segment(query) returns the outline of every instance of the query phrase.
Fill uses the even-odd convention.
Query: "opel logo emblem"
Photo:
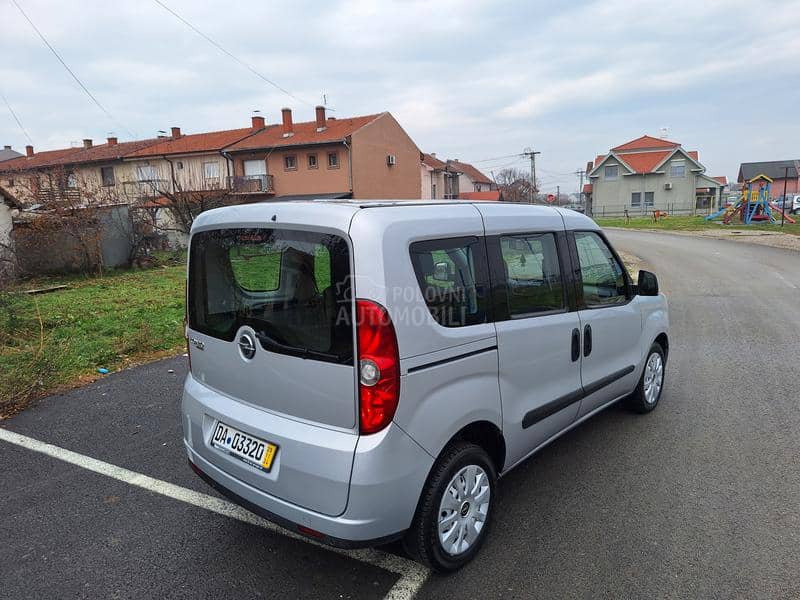
[[[248,332],[244,332],[239,336],[238,343],[239,349],[242,357],[248,360],[252,359],[254,357],[256,350],[255,338]]]

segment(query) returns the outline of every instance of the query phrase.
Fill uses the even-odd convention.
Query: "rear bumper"
[[[209,390],[189,377],[184,392],[182,410],[185,444],[189,460],[202,478],[236,503],[267,519],[296,532],[299,525],[323,534],[319,541],[340,547],[372,546],[397,538],[410,526],[422,488],[434,460],[401,429],[394,424],[379,433],[366,436],[339,434],[332,439],[330,430],[303,424],[301,429],[296,421],[249,407]],[[267,475],[208,446],[207,439],[216,418],[278,443],[284,455],[282,461]],[[314,508],[325,505],[325,499],[340,495],[344,486],[343,507],[333,515]],[[350,439],[350,450],[346,450],[347,439],[331,445],[331,441],[343,436]],[[346,471],[338,464],[345,460],[347,464]],[[293,438],[292,434],[303,435],[303,439]]]
[[[402,537],[405,531],[401,531],[382,537],[369,540],[352,540],[339,538],[319,532],[320,535],[314,535],[309,532],[305,532],[300,528],[300,524],[268,510],[262,506],[242,497],[213,478],[190,460],[190,465],[194,472],[209,485],[226,498],[249,511],[294,533],[306,535],[309,539],[335,547],[349,549],[378,546],[392,542]]]

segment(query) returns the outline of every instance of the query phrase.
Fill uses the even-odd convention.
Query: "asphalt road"
[[[800,590],[800,255],[789,251],[725,241],[616,230],[609,235],[618,246],[638,255],[656,272],[669,299],[673,326],[666,388],[657,411],[642,417],[614,407],[564,436],[501,481],[493,531],[477,560],[454,576],[429,578],[417,597],[664,598],[799,598]],[[0,597],[29,598],[267,597],[274,598],[383,598],[398,579],[395,573],[86,470],[0,440]],[[189,471],[180,441],[179,394],[186,359],[176,358],[109,376],[96,384],[44,400],[1,427],[209,495],[215,494]]]

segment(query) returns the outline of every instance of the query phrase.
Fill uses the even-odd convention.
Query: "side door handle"
[[[580,356],[580,333],[578,328],[573,328],[571,336],[571,357],[573,363],[578,360]]]
[[[592,332],[591,325],[587,324],[584,329],[583,355],[585,357],[590,356],[592,349]]]

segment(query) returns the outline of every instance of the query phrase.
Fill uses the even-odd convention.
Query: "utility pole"
[[[586,171],[582,169],[575,172],[575,174],[579,176],[580,180],[578,192],[578,197],[580,202],[582,203],[584,202],[583,185],[583,179]]]
[[[541,154],[541,152],[532,150],[530,147],[526,147],[522,155],[529,157],[531,164],[531,182],[532,186],[529,201],[530,203],[534,203],[535,194],[538,193],[538,189],[536,177],[536,167],[535,163],[536,159],[536,155]]]
[[[782,216],[781,221],[781,227],[785,226],[784,225],[785,219],[785,213],[787,209],[786,201],[787,197],[787,188],[788,174],[789,166],[785,167],[784,190],[782,203],[781,208],[782,208],[781,212]]]

